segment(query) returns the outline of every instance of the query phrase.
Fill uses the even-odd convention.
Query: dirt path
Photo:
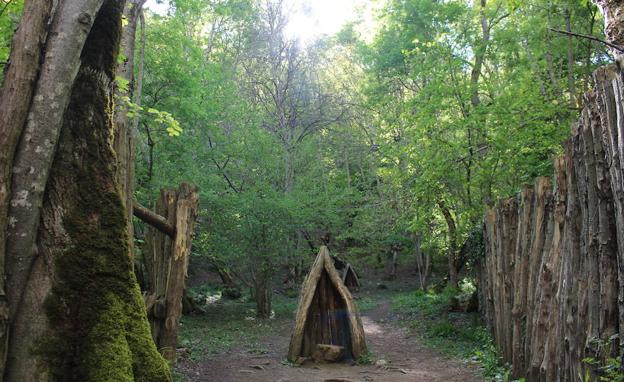
[[[260,345],[269,351],[264,355],[252,354],[244,349],[217,355],[208,360],[198,362],[184,361],[176,368],[194,382],[321,382],[325,381],[341,382],[345,381],[354,382],[450,382],[455,381],[462,382],[483,381],[475,367],[445,357],[421,345],[392,319],[389,302],[382,302],[373,310],[362,316],[368,347],[376,359],[386,361],[385,365],[369,365],[325,364],[321,365],[309,364],[299,367],[293,367],[284,361],[290,337],[292,322],[283,322],[276,334],[261,340]]]

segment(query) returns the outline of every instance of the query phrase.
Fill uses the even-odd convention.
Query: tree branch
[[[619,51],[620,52],[624,52],[624,48],[614,44],[601,39],[597,38],[593,36],[585,35],[572,32],[569,32],[552,28],[548,28],[548,30],[561,34],[566,35],[582,38],[601,43]]]
[[[163,217],[153,212],[145,207],[141,205],[136,201],[133,201],[133,214],[138,218],[153,227],[172,238],[175,238],[176,233],[176,229]]]

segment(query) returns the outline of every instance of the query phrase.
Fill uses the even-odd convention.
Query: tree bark
[[[255,288],[256,310],[256,316],[261,319],[269,319],[271,315],[272,309],[272,287],[270,277],[263,276],[256,276]]]
[[[605,25],[604,30],[607,41],[619,47],[624,47],[624,32],[622,28],[624,21],[624,3],[618,0],[594,0],[600,9],[603,15]],[[611,50],[617,60],[622,56],[622,52],[612,48]]]
[[[524,351],[525,343],[526,319],[526,309],[528,278],[529,256],[532,243],[532,224],[534,213],[534,192],[533,188],[526,187],[522,192],[514,260],[514,288],[513,305],[511,313],[513,322],[512,345],[513,356],[512,359],[512,368],[514,378],[519,378],[524,374],[523,371],[525,367],[525,355]]]
[[[126,0],[123,13],[126,24],[123,28],[120,44],[120,51],[124,59],[117,64],[116,75],[127,83],[127,88],[115,87],[115,95],[117,99],[115,113],[115,131],[113,144],[117,159],[116,177],[119,185],[127,212],[129,246],[131,250],[131,257],[133,257],[133,241],[134,233],[132,221],[133,211],[134,177],[134,134],[132,122],[128,116],[128,106],[124,99],[129,100],[134,99],[135,84],[134,67],[134,57],[137,25],[145,0]]]
[[[457,228],[454,217],[452,216],[451,212],[446,205],[444,201],[439,201],[438,205],[445,219],[447,225],[448,251],[447,249],[448,263],[448,268],[449,275],[448,284],[453,287],[458,287],[458,273],[457,269],[458,245]]]
[[[111,148],[112,122],[112,98],[110,93],[116,60],[123,2],[119,0],[93,1],[64,0],[57,4],[35,86],[29,104],[28,118],[13,163],[12,198],[6,262],[10,288],[11,326],[7,367],[4,371],[6,380],[31,382],[46,380],[85,381],[171,381],[169,367],[157,352],[150,338],[144,307],[128,254],[127,219],[114,174],[115,157]]]
[[[420,234],[414,234],[413,239],[415,250],[415,254],[419,279],[420,287],[425,292],[430,271],[430,267],[431,263],[429,254],[424,252],[422,249],[421,242],[422,239]]]
[[[624,190],[621,164],[624,158],[622,147],[622,97],[624,91],[621,69],[614,66],[600,69],[594,74],[596,88],[584,96],[582,117],[573,125],[572,136],[565,144],[565,154],[555,160],[556,187],[552,193],[547,179],[538,180],[531,213],[528,208],[531,203],[527,190],[523,191],[521,209],[513,208],[514,199],[502,201],[486,215],[485,224],[486,259],[484,271],[487,321],[504,360],[512,363],[514,376],[526,376],[527,381],[572,381],[588,373],[594,377],[601,373],[603,364],[593,365],[582,360],[589,358],[602,362],[619,354],[620,348],[615,335],[622,330],[623,262],[621,237],[624,231]],[[512,312],[512,336],[509,337],[509,306]],[[516,236],[515,250],[511,250],[508,239]],[[515,291],[510,300],[509,285]],[[520,216],[514,224],[514,215]],[[512,235],[514,226],[518,234]],[[599,345],[608,342],[610,346]]]
[[[176,357],[177,339],[177,327],[182,314],[182,305],[195,221],[199,204],[199,200],[197,187],[184,182],[177,190],[171,189],[161,190],[161,196],[157,203],[157,212],[166,218],[169,225],[175,226],[175,236],[171,237],[167,236],[157,227],[152,226],[146,240],[147,245],[144,251],[144,260],[150,282],[146,298],[146,305],[151,324],[153,340],[165,358],[173,361]]]
[[[0,370],[4,370],[7,355],[9,320],[9,308],[5,288],[5,267],[6,229],[9,223],[8,218],[9,202],[11,190],[11,173],[14,156],[18,141],[24,126],[39,70],[42,49],[48,34],[48,22],[51,16],[53,2],[25,1],[22,20],[13,38],[11,53],[5,75],[4,85],[0,94],[0,276],[0,332]],[[0,371],[0,382],[4,379]]]
[[[166,218],[155,213],[135,201],[133,203],[133,212],[135,216],[156,229],[165,234],[171,238],[174,239],[176,235],[176,227],[169,222]]]

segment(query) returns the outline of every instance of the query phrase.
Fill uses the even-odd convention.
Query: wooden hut
[[[295,325],[289,348],[288,359],[294,362],[301,357],[307,358],[312,356],[322,345],[332,345],[344,348],[342,353],[344,358],[356,360],[367,352],[362,324],[357,307],[350,292],[343,282],[341,276],[335,268],[327,247],[323,246],[303,284],[297,312]]]
[[[355,292],[359,291],[360,285],[359,279],[357,274],[351,264],[347,264],[343,270],[342,276],[342,280],[345,285],[351,292]]]

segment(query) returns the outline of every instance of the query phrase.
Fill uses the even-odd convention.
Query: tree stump
[[[177,328],[182,312],[184,291],[192,239],[199,202],[198,191],[196,186],[184,183],[177,189],[163,189],[156,206],[156,213],[165,219],[170,226],[174,228],[174,236],[170,237],[157,228],[151,227],[146,238],[146,246],[143,254],[148,282],[148,289],[145,300],[152,331],[154,341],[164,357],[170,360],[174,360],[176,355]]]

